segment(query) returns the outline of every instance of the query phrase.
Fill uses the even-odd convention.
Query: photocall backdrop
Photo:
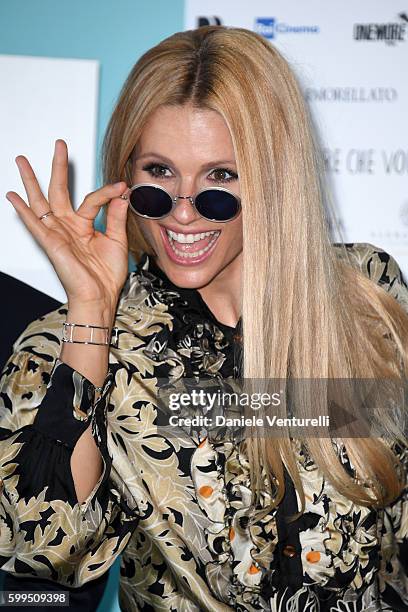
[[[0,188],[4,191],[22,188],[13,158],[23,152],[33,161],[43,187],[47,186],[54,138],[67,138],[71,155],[75,205],[100,182],[100,175],[95,165],[104,129],[118,91],[129,69],[141,52],[173,31],[210,23],[245,27],[258,32],[282,51],[297,73],[320,135],[328,179],[329,191],[342,237],[347,241],[367,241],[387,250],[396,258],[408,276],[408,124],[407,119],[408,79],[404,78],[408,48],[408,4],[401,0],[361,0],[357,3],[334,1],[329,6],[322,0],[301,3],[296,0],[255,0],[250,3],[209,0],[185,0],[183,23],[181,3],[159,3],[161,10],[152,11],[147,2],[122,1],[118,15],[108,1],[77,6],[78,12],[36,0],[28,7],[46,32],[31,45],[20,28],[19,43],[7,33],[0,45],[0,76],[3,87],[0,101],[1,163]],[[29,236],[9,204],[5,202],[0,211],[3,239],[0,244],[0,268],[63,301],[65,295],[50,265]],[[44,59],[51,54],[45,43],[47,39],[54,45],[54,59]],[[38,32],[26,16],[24,25],[31,28],[30,39]],[[74,36],[63,35],[78,22]],[[41,5],[41,16],[36,13],[32,5]],[[124,19],[133,10],[135,20]],[[17,22],[25,19],[20,15],[14,15]]]
[[[185,29],[193,28],[200,24],[220,24],[246,28],[261,34],[281,51],[296,71],[320,134],[326,167],[329,190],[344,241],[370,242],[388,251],[396,258],[408,277],[408,81],[407,75],[408,43],[408,0],[362,0],[358,2],[333,0],[329,4],[323,0],[273,0],[254,0],[247,2],[204,0],[185,0]]]
[[[2,166],[0,185],[3,194],[12,188],[24,194],[13,159],[22,152],[31,158],[43,187],[47,188],[54,139],[66,138],[71,152],[73,196],[76,206],[87,192],[101,185],[99,162],[100,145],[107,122],[120,88],[132,65],[143,52],[173,32],[209,24],[221,24],[248,28],[260,33],[283,53],[297,73],[320,134],[331,198],[343,238],[347,241],[367,241],[391,252],[408,278],[408,123],[407,118],[408,82],[406,75],[408,44],[408,0],[362,0],[358,3],[333,0],[329,5],[323,0],[285,0],[244,2],[203,0],[157,0],[153,3],[131,0],[93,0],[56,3],[51,0],[0,2],[0,76],[2,88],[0,103],[0,158]],[[3,237],[0,243],[0,269],[63,301],[66,297],[52,269],[3,196],[0,219]],[[112,569],[107,592],[98,610],[105,612],[119,612],[116,594],[119,565],[117,561]]]

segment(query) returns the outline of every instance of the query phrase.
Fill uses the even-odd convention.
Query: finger
[[[107,185],[89,194],[84,200],[84,201],[78,209],[77,214],[82,217],[89,220],[94,220],[96,217],[101,207],[109,202],[112,198],[117,198],[124,192],[127,187],[125,182],[119,182],[119,183]]]
[[[126,225],[128,205],[128,201],[119,197],[111,200],[108,206],[106,218],[106,235],[110,238],[120,240],[127,240]]]
[[[54,153],[52,163],[52,169],[48,192],[48,198],[51,210],[62,213],[65,212],[72,212],[72,206],[70,201],[68,185],[68,150],[65,141],[58,139],[55,143]]]
[[[48,230],[45,224],[41,221],[39,219],[34,212],[16,192],[8,192],[5,197],[9,200],[27,228],[33,236],[41,245],[45,244],[48,233]]]
[[[29,205],[37,216],[39,216],[50,210],[49,204],[42,192],[34,172],[28,160],[23,156],[18,156],[15,160],[19,170],[25,189],[29,203]]]

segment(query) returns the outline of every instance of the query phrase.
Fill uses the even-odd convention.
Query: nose
[[[179,190],[175,193],[174,197],[176,197],[176,203],[171,214],[175,221],[181,225],[187,225],[199,219],[200,217],[190,199],[195,192],[195,186],[192,181],[183,181],[184,185],[179,185]]]

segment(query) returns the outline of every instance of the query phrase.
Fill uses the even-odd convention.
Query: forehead
[[[211,157],[220,159],[229,154],[229,159],[234,159],[234,151],[231,137],[228,127],[223,118],[218,112],[210,109],[199,109],[189,105],[180,105],[176,106],[164,105],[157,108],[150,116],[142,132],[135,152],[140,155],[150,152],[163,155],[172,159],[179,157],[191,157],[198,160],[206,160]]]

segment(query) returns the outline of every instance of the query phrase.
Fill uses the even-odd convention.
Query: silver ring
[[[48,212],[39,217],[39,220],[43,220],[47,218],[49,216],[55,214],[51,211]]]

